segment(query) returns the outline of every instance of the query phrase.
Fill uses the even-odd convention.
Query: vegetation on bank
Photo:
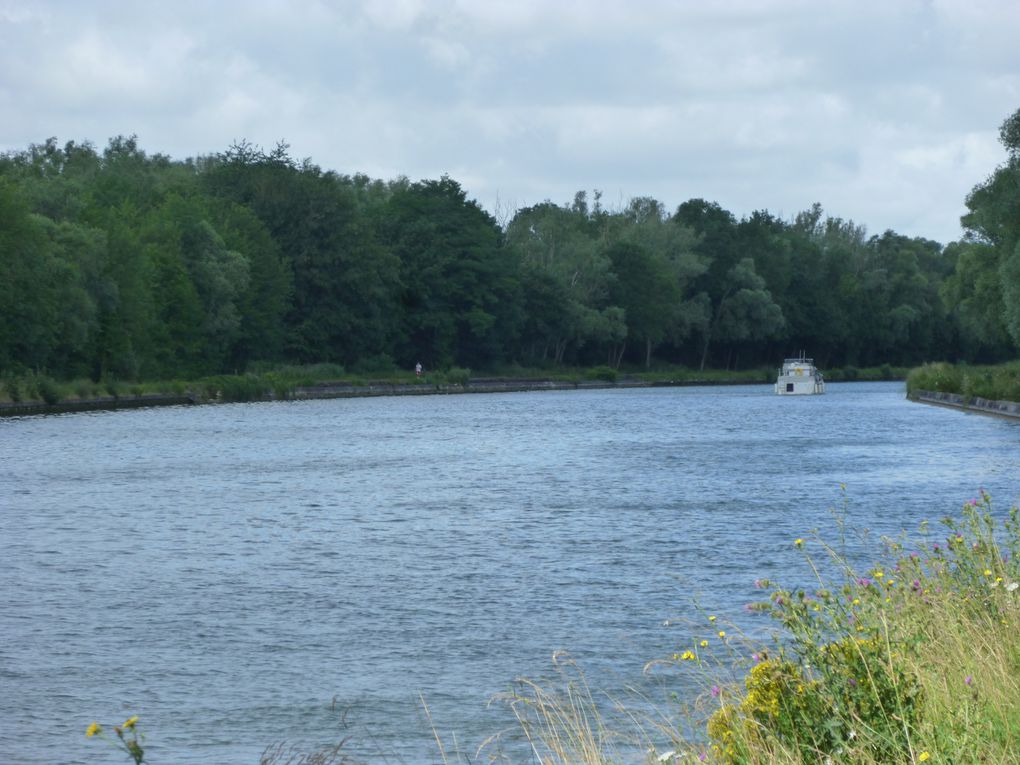
[[[106,399],[139,399],[147,396],[192,398],[196,400],[243,402],[267,398],[288,399],[300,388],[333,385],[361,387],[371,385],[469,385],[471,378],[530,381],[541,380],[570,383],[593,382],[613,383],[631,381],[669,385],[774,383],[777,371],[773,367],[764,367],[742,370],[697,370],[684,367],[661,365],[651,371],[628,369],[621,370],[605,365],[588,368],[503,366],[475,374],[469,369],[457,367],[427,372],[418,378],[413,371],[397,369],[392,363],[354,372],[338,364],[278,365],[264,363],[253,365],[253,372],[237,375],[216,375],[188,381],[180,380],[125,382],[109,379],[96,383],[86,377],[62,382],[38,373],[7,374],[0,377],[0,403],[33,403],[53,405]],[[870,368],[846,367],[825,371],[827,381],[873,381],[903,379],[907,373],[906,368],[884,365]]]
[[[911,370],[907,378],[907,386],[908,394],[923,391],[958,394],[968,400],[975,398],[1002,401],[1020,402],[1020,361],[996,366],[982,366],[954,365],[946,363],[933,363]]]
[[[217,154],[178,161],[146,153],[134,137],[113,137],[105,148],[53,139],[0,156],[0,375],[34,370],[59,381],[116,379],[131,382],[249,372],[259,364],[337,363],[351,369],[389,357],[405,369],[420,361],[428,368],[486,368],[502,364],[576,367],[669,364],[698,368],[752,369],[804,348],[823,368],[916,364],[931,358],[990,363],[1016,357],[1020,344],[1020,111],[1004,123],[1000,136],[1009,158],[968,196],[964,240],[946,244],[887,231],[871,236],[861,224],[826,214],[818,203],[784,220],[762,209],[740,219],[714,202],[694,197],[671,210],[651,197],[636,197],[615,209],[606,209],[598,192],[493,215],[479,207],[451,177],[414,182],[344,175],[289,156],[286,144],[267,152],[242,141]]]
[[[626,750],[647,749],[649,762],[727,765],[804,765],[820,763],[895,765],[976,762],[999,765],[1020,761],[1020,511],[1014,506],[1005,516],[993,511],[990,497],[982,491],[955,519],[946,519],[940,534],[923,525],[916,541],[889,541],[882,562],[860,570],[819,538],[790,539],[790,544],[803,551],[814,585],[790,590],[771,582],[758,581],[764,597],[751,608],[772,617],[780,627],[770,645],[753,644],[709,614],[691,627],[690,638],[679,647],[670,662],[704,691],[697,699],[680,700],[679,708],[651,717],[639,707],[625,709],[615,700],[611,714],[578,674],[566,674],[560,688],[526,682],[508,698],[540,761],[552,765],[605,765],[626,760]],[[733,681],[732,667],[744,667]]]

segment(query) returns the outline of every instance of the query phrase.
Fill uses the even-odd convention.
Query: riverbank
[[[911,401],[960,410],[962,411],[1000,417],[1013,420],[1020,421],[1020,403],[1011,401],[985,399],[980,397],[965,397],[959,394],[918,390],[914,390],[907,395]]]
[[[563,390],[764,384],[773,384],[776,370],[769,368],[742,370],[692,370],[681,367],[626,373],[607,367],[587,369],[565,369],[550,373],[533,370],[518,370],[524,374],[497,374],[469,377],[469,369],[456,369],[429,374],[421,378],[399,373],[377,379],[345,376],[343,368],[325,365],[271,369],[262,373],[212,377],[193,382],[108,383],[101,385],[87,380],[57,383],[47,378],[5,378],[0,401],[0,417],[134,408],[244,402],[419,395],[436,395]],[[825,372],[828,382],[904,379],[907,370],[884,366],[870,369],[835,369]]]
[[[645,380],[625,377],[615,381],[597,380],[560,380],[548,378],[473,378],[464,383],[432,382],[428,381],[408,383],[377,381],[358,383],[330,382],[294,387],[279,391],[267,391],[238,398],[220,391],[186,392],[179,395],[147,394],[69,399],[50,404],[40,401],[0,403],[0,417],[52,414],[151,407],[196,405],[250,401],[258,402],[392,396],[445,395],[570,390],[748,384],[744,379]]]

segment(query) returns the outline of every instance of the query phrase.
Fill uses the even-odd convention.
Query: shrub
[[[261,398],[273,387],[266,379],[255,375],[225,375],[205,378],[202,382],[203,391],[208,398],[228,402],[247,402]]]
[[[43,375],[37,375],[34,382],[38,395],[46,404],[51,405],[57,404],[63,397],[62,391],[59,385],[53,380],[47,376]]]
[[[4,386],[11,401],[17,403],[23,400],[23,381],[18,377],[12,374],[4,378]]]
[[[609,382],[616,382],[618,378],[618,371],[611,367],[603,365],[587,370],[585,374],[586,379],[593,380],[599,380]]]
[[[453,367],[446,371],[444,374],[445,381],[450,384],[466,386],[468,384],[470,376],[470,369],[465,368]]]

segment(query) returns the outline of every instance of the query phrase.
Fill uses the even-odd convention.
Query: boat
[[[814,365],[813,360],[802,355],[797,358],[791,358],[785,359],[782,366],[779,370],[775,387],[775,393],[781,395],[808,395],[824,393],[825,388],[823,376]]]

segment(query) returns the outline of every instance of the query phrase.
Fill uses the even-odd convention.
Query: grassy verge
[[[946,363],[933,363],[911,370],[907,378],[907,386],[908,394],[918,390],[958,394],[969,400],[975,397],[996,400],[1020,402],[1020,361],[997,366],[982,366],[954,365]]]
[[[0,377],[0,403],[57,403],[84,401],[105,397],[134,398],[150,395],[177,396],[186,395],[208,400],[251,401],[268,397],[289,398],[297,388],[327,385],[466,385],[473,371],[457,367],[440,370],[428,370],[420,377],[410,370],[399,369],[385,358],[350,369],[335,364],[285,365],[256,364],[245,374],[211,376],[189,381],[179,380],[139,382],[112,380],[97,382],[86,379],[59,381],[36,373],[8,374]],[[583,368],[564,367],[530,368],[512,365],[479,372],[476,377],[495,377],[512,380],[546,380],[571,383],[586,381],[613,382],[632,380],[653,383],[688,384],[770,384],[775,381],[776,369],[767,367],[744,370],[696,370],[678,366],[661,366],[654,369],[634,368],[619,370],[606,366]],[[827,381],[872,381],[902,379],[908,370],[886,366],[860,369],[854,367],[838,368],[824,371]]]

